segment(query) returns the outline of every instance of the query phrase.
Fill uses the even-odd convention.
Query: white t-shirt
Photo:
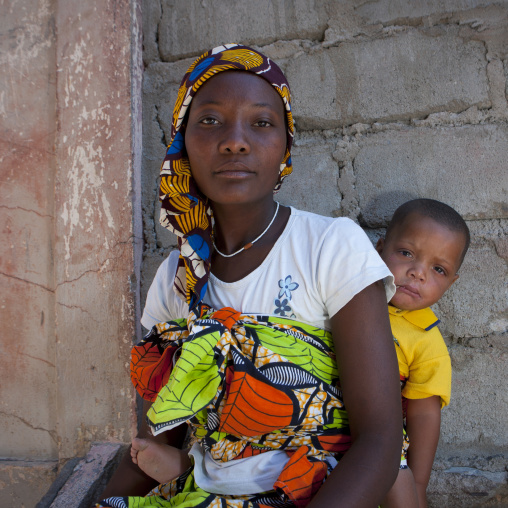
[[[204,301],[213,308],[231,307],[242,313],[272,315],[292,318],[331,331],[330,319],[359,292],[377,280],[384,279],[387,301],[395,294],[394,278],[362,229],[348,218],[330,218],[291,208],[291,215],[283,232],[268,255],[259,267],[241,280],[231,283],[223,282],[211,273]],[[188,317],[188,306],[174,292],[173,287],[179,253],[174,250],[161,265],[149,290],[141,322],[148,330],[158,323]]]

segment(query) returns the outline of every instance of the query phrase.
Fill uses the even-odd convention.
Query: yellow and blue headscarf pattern
[[[205,82],[220,72],[234,70],[253,72],[269,82],[281,96],[284,104],[287,120],[287,143],[286,152],[280,167],[279,178],[274,193],[278,190],[284,178],[292,172],[291,149],[294,131],[289,84],[279,67],[267,57],[252,48],[236,44],[228,44],[215,48],[199,57],[188,69],[180,86],[172,117],[171,138],[161,169],[159,195],[161,203],[160,224],[177,235],[180,252],[179,263],[174,286],[175,292],[188,303],[190,310],[194,309],[202,300],[205,294],[210,271],[212,248],[211,238],[212,232],[212,211],[207,202],[207,198],[201,194],[192,176],[190,165],[185,149],[185,118],[193,97]]]

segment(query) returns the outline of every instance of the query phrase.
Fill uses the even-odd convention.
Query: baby
[[[470,243],[469,229],[461,216],[448,205],[431,199],[417,199],[405,203],[396,210],[386,232],[386,236],[378,240],[376,248],[394,276],[397,290],[389,305],[390,321],[395,342],[402,388],[403,410],[405,426],[410,443],[407,453],[407,463],[404,451],[398,478],[383,502],[383,507],[427,507],[426,491],[439,438],[440,426],[440,409],[449,403],[451,390],[451,362],[445,343],[437,327],[439,321],[429,307],[438,301],[459,276],[458,272]]]

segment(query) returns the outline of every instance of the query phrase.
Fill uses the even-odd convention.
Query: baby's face
[[[465,239],[461,233],[453,231],[429,218],[413,213],[407,217],[405,221],[394,229],[387,241],[380,239],[376,248],[394,276],[397,289],[395,294],[390,303],[399,309],[408,310],[419,310],[430,306],[437,302],[458,277],[457,271],[465,244]]]

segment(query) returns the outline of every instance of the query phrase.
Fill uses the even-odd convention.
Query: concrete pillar
[[[0,456],[9,459],[0,463],[0,506],[33,506],[47,489],[67,458],[86,455],[92,441],[128,441],[135,428],[134,394],[129,379],[129,350],[139,330],[139,268],[141,257],[140,169],[141,145],[141,9],[139,0],[106,0],[100,3],[71,0],[27,0],[0,3],[0,220],[2,233],[0,245],[0,361],[3,369],[0,386]]]
[[[130,0],[87,2],[65,0],[57,2],[57,113],[55,197],[55,291],[57,391],[56,408],[60,458],[84,455],[91,441],[113,439],[128,440],[134,427],[133,394],[129,381],[128,358],[135,332],[137,282],[134,251],[141,241],[134,228],[134,217],[139,211],[136,189],[135,160],[137,112],[132,111],[133,82],[140,81],[140,75],[131,71],[131,61],[138,71],[139,62],[131,52],[131,34],[137,13]]]

